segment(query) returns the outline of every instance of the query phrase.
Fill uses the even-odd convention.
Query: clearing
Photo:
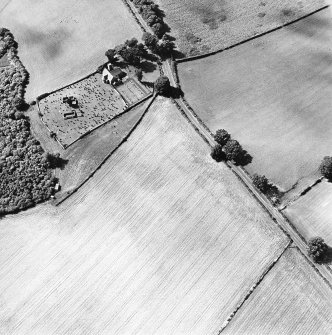
[[[171,34],[177,38],[177,44],[180,50],[188,55],[193,55],[221,49],[237,43],[258,34],[265,32],[288,22],[292,21],[316,10],[324,6],[326,1],[320,0],[287,1],[265,0],[236,1],[232,0],[157,0],[161,7],[166,13],[166,21],[172,29]]]
[[[263,280],[250,297],[241,308],[223,332],[222,334],[236,335],[251,334],[281,334],[286,335],[321,334],[330,335],[332,332],[332,291],[312,268],[309,264],[297,249],[292,248],[287,250],[274,267]]]
[[[0,282],[1,302],[0,327],[5,334],[38,334],[53,333],[58,335],[79,333],[100,334],[175,334],[214,334],[264,270],[284,249],[289,241],[237,178],[224,164],[217,164],[210,158],[209,148],[169,100],[157,99],[132,135],[103,166],[90,181],[58,208],[43,205],[15,216],[9,216],[0,221],[0,240],[2,248],[0,255]]]
[[[322,182],[313,187],[310,191],[290,205],[284,212],[290,218],[292,222],[297,228],[303,237],[307,240],[312,237],[317,236],[321,236],[332,248],[332,183],[324,180]]]
[[[96,1],[84,0],[59,0],[55,1],[15,0],[9,1],[0,0],[0,19],[1,25],[11,30],[19,45],[20,58],[30,74],[30,83],[27,89],[26,99],[30,100],[43,93],[52,91],[78,79],[96,70],[97,67],[106,61],[104,54],[106,50],[132,37],[140,38],[142,34],[139,27],[121,0],[100,0]]]
[[[331,154],[332,126],[331,100],[332,96],[332,61],[330,47],[332,40],[332,26],[330,10],[326,9],[282,29],[232,49],[204,59],[179,64],[179,73],[182,88],[189,102],[213,133],[220,127],[229,131],[253,157],[253,163],[246,167],[250,173],[264,174],[283,190],[288,190],[301,178],[310,176],[308,183],[317,178],[317,170],[323,156]]]

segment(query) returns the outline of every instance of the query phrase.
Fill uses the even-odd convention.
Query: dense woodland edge
[[[54,187],[56,183],[56,179],[53,175],[51,167],[52,163],[50,160],[51,156],[44,151],[38,140],[35,139],[31,132],[29,119],[24,112],[28,106],[24,100],[25,89],[29,81],[29,75],[27,71],[24,67],[17,54],[18,45],[10,31],[4,28],[0,28],[0,57],[5,55],[8,57],[9,65],[0,68],[0,216],[5,214],[12,213],[31,207],[39,203],[49,199],[54,192]]]

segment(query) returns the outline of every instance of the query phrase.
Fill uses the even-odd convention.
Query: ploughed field
[[[26,99],[30,100],[43,93],[52,91],[78,79],[95,70],[98,66],[106,61],[105,51],[129,38],[141,36],[141,30],[121,0],[100,0],[96,1],[84,0],[59,0],[55,1],[15,0],[10,1],[0,0],[0,25],[11,30],[19,45],[20,58],[30,74],[30,83],[27,89]]]
[[[312,268],[309,264],[296,248],[292,248],[287,250],[277,263],[267,275],[231,321],[223,333],[227,335],[234,335],[277,334],[290,335],[317,334],[328,335],[332,333],[332,291],[328,286]]]
[[[229,315],[272,261],[281,254],[289,241],[230,170],[223,164],[217,164],[210,158],[209,148],[169,100],[157,99],[132,135],[88,182],[71,197],[57,208],[45,205],[14,216],[9,216],[0,221],[0,235],[2,250],[0,254],[0,285],[1,299],[0,332],[11,334],[134,334],[215,334]]]
[[[285,213],[300,232],[302,236],[304,236],[306,240],[316,236],[321,236],[332,248],[332,183],[324,180],[322,182],[313,187],[310,191],[286,208]]]
[[[189,102],[201,118],[213,132],[220,128],[228,130],[253,157],[253,162],[248,167],[249,172],[264,174],[282,189],[287,190],[301,178],[307,177],[308,182],[315,179],[318,167],[323,157],[331,154],[332,132],[332,116],[331,109],[332,87],[331,83],[332,63],[330,46],[332,41],[331,13],[326,9],[284,28],[219,54],[199,60],[179,64],[179,73],[182,88]]]
[[[157,0],[157,2],[165,12],[166,16],[165,20],[171,28],[171,32],[177,39],[177,44],[180,50],[188,55],[193,55],[221,49],[242,41],[255,35],[260,34],[291,21],[295,20],[324,6],[325,0],[282,1],[270,0],[252,0],[248,1],[220,0]]]

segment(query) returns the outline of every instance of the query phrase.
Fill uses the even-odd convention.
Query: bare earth
[[[253,163],[247,167],[249,171],[265,175],[284,190],[288,190],[295,182],[304,177],[316,178],[317,169],[323,156],[331,154],[332,132],[332,115],[331,110],[332,88],[331,82],[332,68],[330,47],[332,40],[332,24],[330,10],[325,10],[280,30],[217,55],[199,60],[179,64],[179,72],[182,88],[189,102],[212,131],[222,128],[227,129],[244,147],[253,157]]]
[[[207,146],[168,100],[157,101],[130,138],[88,183],[58,208],[46,205],[0,220],[0,293],[0,332],[7,335],[28,334],[145,334],[215,334],[231,312],[268,265],[281,253],[288,241],[279,229],[226,166],[212,161]]]
[[[141,37],[141,30],[123,4],[121,0],[100,0],[96,1],[84,0],[58,0],[54,1],[18,0],[6,1],[0,0],[0,26],[10,29],[19,45],[19,54],[21,59],[31,76],[26,96],[27,100],[34,99],[40,94],[57,89],[86,75],[96,70],[97,67],[106,61],[105,51],[131,37]]]

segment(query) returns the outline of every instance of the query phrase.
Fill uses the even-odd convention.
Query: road
[[[303,238],[286,218],[281,213],[277,208],[273,206],[269,200],[260,192],[255,188],[250,177],[248,175],[241,167],[235,165],[231,162],[227,162],[227,164],[230,168],[241,180],[255,197],[274,219],[284,232],[288,235],[293,242],[295,246],[297,246],[310,263],[325,280],[332,289],[332,270],[326,265],[315,264],[307,255],[307,244]],[[182,98],[175,99],[190,121],[200,132],[211,146],[214,146],[216,143],[212,135],[197,118],[193,112],[187,107]],[[177,87],[177,86],[169,60],[162,63],[164,73],[170,80],[172,86]]]

